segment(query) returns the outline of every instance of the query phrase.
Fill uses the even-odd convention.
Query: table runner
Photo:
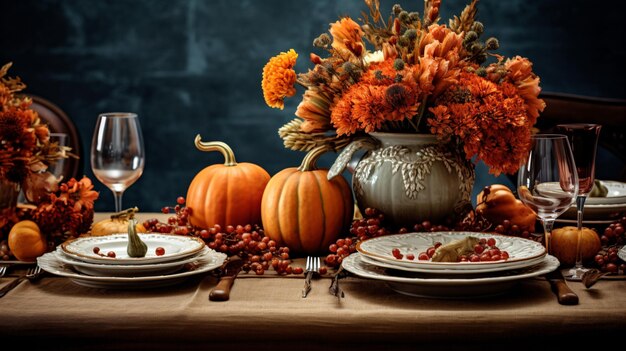
[[[339,282],[347,297],[339,300],[327,291],[331,281],[327,277],[313,279],[312,291],[306,299],[301,298],[302,276],[279,277],[268,272],[263,276],[242,273],[235,283],[228,302],[209,302],[208,293],[218,280],[210,275],[193,277],[182,284],[170,287],[146,290],[112,290],[81,287],[62,277],[47,276],[35,284],[26,281],[0,300],[0,337],[6,340],[24,341],[51,349],[97,349],[148,348],[152,350],[185,348],[242,347],[253,346],[257,349],[274,349],[283,346],[287,349],[309,350],[318,349],[380,349],[392,346],[398,349],[415,349],[420,345],[435,349],[447,349],[462,345],[465,349],[478,348],[483,341],[506,343],[508,349],[531,347],[543,339],[562,342],[576,336],[611,337],[626,332],[626,281],[602,280],[590,289],[585,289],[580,282],[567,282],[581,298],[578,306],[561,306],[544,278],[535,278],[521,282],[511,292],[501,296],[467,300],[440,300],[406,296],[393,291],[383,282],[350,277]],[[6,285],[20,271],[13,270],[11,276],[0,279],[0,285]]]

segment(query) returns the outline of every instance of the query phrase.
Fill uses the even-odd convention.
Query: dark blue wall
[[[341,15],[357,16],[366,6],[359,0],[230,0],[226,1],[176,0],[16,0],[0,2],[0,63],[14,61],[11,75],[19,75],[28,85],[28,92],[50,99],[66,111],[78,127],[84,150],[84,172],[93,179],[101,195],[96,210],[113,210],[111,193],[94,178],[89,167],[89,147],[97,113],[114,110],[137,112],[140,116],[147,148],[146,167],[143,177],[125,192],[124,207],[136,205],[147,212],[173,203],[178,195],[184,195],[193,176],[205,166],[222,161],[220,156],[200,153],[193,146],[193,137],[200,132],[205,140],[222,140],[234,147],[238,161],[256,162],[273,174],[285,167],[297,165],[304,154],[284,149],[276,130],[292,117],[301,95],[288,101],[284,111],[268,108],[264,103],[260,86],[262,68],[269,57],[292,48],[301,53],[296,70],[307,70],[311,41]],[[544,90],[614,98],[626,98],[624,1],[615,0],[598,3],[582,0],[483,0],[479,5],[479,19],[486,24],[486,35],[499,37],[503,56],[522,55],[533,60]],[[461,11],[466,2],[444,0],[442,16],[445,20]],[[422,11],[422,1],[400,1],[405,9]],[[383,1],[382,9],[387,14],[394,2]],[[334,156],[326,155],[321,164],[329,164]]]

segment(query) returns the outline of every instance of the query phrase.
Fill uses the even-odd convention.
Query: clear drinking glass
[[[575,266],[565,276],[574,279],[581,279],[584,272],[589,269],[583,266],[580,244],[582,236],[582,227],[584,206],[587,197],[593,188],[595,177],[595,162],[597,150],[597,145],[602,125],[592,124],[576,123],[578,124],[560,124],[555,127],[557,131],[567,136],[570,144],[577,168],[579,180],[579,192],[576,200],[577,212],[577,224],[578,234]]]
[[[91,167],[97,179],[113,191],[115,202],[115,211],[119,213],[122,209],[122,193],[141,176],[144,168],[145,154],[143,139],[140,125],[137,114],[124,112],[100,113],[97,121],[91,145]]]
[[[574,202],[578,193],[579,182],[574,159],[567,137],[563,135],[553,134],[541,134],[532,136],[532,146],[525,164],[521,166],[518,172],[518,194],[521,201],[527,206],[534,210],[544,227],[544,244],[547,251],[551,253],[550,236],[555,219],[568,209]]]
[[[60,158],[48,167],[47,171],[54,175],[55,177],[59,177],[64,176],[65,158]],[[69,146],[69,138],[68,134],[64,133],[50,133],[50,143],[57,143],[60,147]],[[68,179],[64,179],[65,182]]]

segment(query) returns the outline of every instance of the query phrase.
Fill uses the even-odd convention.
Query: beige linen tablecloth
[[[314,278],[312,290],[307,298],[301,298],[302,276],[279,277],[270,273],[260,277],[244,273],[236,280],[229,302],[210,302],[207,296],[218,280],[210,275],[196,276],[177,286],[145,290],[110,290],[81,287],[65,278],[47,275],[37,283],[25,281],[0,300],[0,338],[6,343],[13,341],[24,347],[29,346],[50,349],[95,349],[112,350],[133,349],[168,350],[185,349],[214,350],[232,347],[259,350],[351,350],[414,349],[418,350],[485,349],[485,344],[500,349],[535,349],[549,341],[578,343],[584,338],[603,340],[621,337],[626,330],[626,280],[602,280],[588,290],[576,281],[568,283],[581,298],[578,306],[560,306],[548,283],[542,277],[523,281],[509,293],[495,297],[466,300],[440,300],[406,296],[393,291],[382,282],[349,277],[339,283],[347,296],[340,300],[328,293],[329,278]],[[8,284],[20,271],[13,270],[11,276],[0,279],[0,285]]]

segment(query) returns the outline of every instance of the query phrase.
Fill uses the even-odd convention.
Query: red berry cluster
[[[626,216],[614,222],[609,225],[604,231],[600,238],[601,241],[604,246],[613,245],[622,245],[626,244],[625,228],[626,224]]]
[[[341,238],[329,246],[330,252],[324,260],[326,265],[330,267],[338,267],[342,264],[343,259],[356,251],[356,243],[370,238],[382,236],[390,234],[390,231],[384,227],[384,215],[378,210],[371,208],[366,208],[363,214],[363,218],[357,219],[353,221],[349,231],[352,236],[345,238]]]
[[[224,228],[217,224],[210,228],[204,229],[192,226],[189,222],[190,208],[184,207],[185,201],[184,197],[178,197],[174,207],[163,207],[162,212],[166,214],[173,213],[166,223],[162,223],[157,218],[147,220],[143,224],[147,230],[155,232],[194,236],[202,238],[209,248],[225,253],[230,256],[238,255],[245,262],[242,268],[244,272],[252,271],[260,276],[271,267],[279,274],[302,274],[304,270],[300,267],[292,267],[288,247],[279,247],[275,241],[264,235],[263,229],[259,226],[250,224],[240,225],[228,225]]]
[[[509,220],[504,220],[502,223],[495,226],[494,231],[499,234],[509,235],[512,236],[517,236],[525,238],[535,238],[535,236],[531,236],[531,234],[527,227],[521,227],[516,224],[512,224]]]
[[[351,236],[339,239],[333,244],[329,245],[329,253],[325,259],[326,265],[330,267],[339,267],[344,258],[356,251],[356,244],[361,241],[376,237],[397,233],[402,234],[410,232],[408,228],[402,227],[396,230],[390,229],[386,226],[384,214],[379,210],[372,208],[366,208],[363,214],[363,218],[357,219],[353,221],[349,231]],[[450,227],[442,224],[433,224],[429,220],[425,220],[416,224],[411,228],[413,232],[427,232],[450,231]],[[483,227],[484,223],[474,220],[463,220],[454,227],[460,230],[468,230],[472,228]]]
[[[472,253],[468,254],[460,255],[457,262],[477,262],[508,260],[509,256],[508,251],[500,250],[496,245],[496,240],[493,238],[481,238],[478,243],[474,247]],[[433,256],[438,248],[443,244],[439,242],[436,242],[424,252],[420,252],[418,255],[418,260],[430,260]],[[401,259],[405,257],[409,260],[414,260],[416,256],[412,253],[407,253],[404,256],[398,248],[394,248],[392,251],[392,255],[397,259]]]
[[[603,272],[607,272],[613,274],[626,274],[626,262],[620,258],[619,259],[618,253],[621,247],[626,244],[626,236],[625,232],[626,220],[626,216],[624,216],[615,221],[605,228],[600,237],[602,248],[594,257],[594,266],[601,270]]]
[[[209,229],[200,231],[200,237],[204,239],[209,248],[231,255],[236,255],[247,262],[241,267],[244,272],[254,271],[257,275],[262,275],[271,266],[278,274],[302,274],[304,270],[300,267],[291,267],[291,262],[288,247],[279,247],[275,241],[264,235],[263,229],[256,225],[248,224],[244,226],[240,225],[235,226],[229,225],[222,229],[221,225],[216,225]]]
[[[619,248],[615,246],[610,247],[606,248],[599,251],[594,258],[594,262],[597,266],[602,272],[607,272],[617,274],[626,274],[626,263],[619,258],[618,254]]]

